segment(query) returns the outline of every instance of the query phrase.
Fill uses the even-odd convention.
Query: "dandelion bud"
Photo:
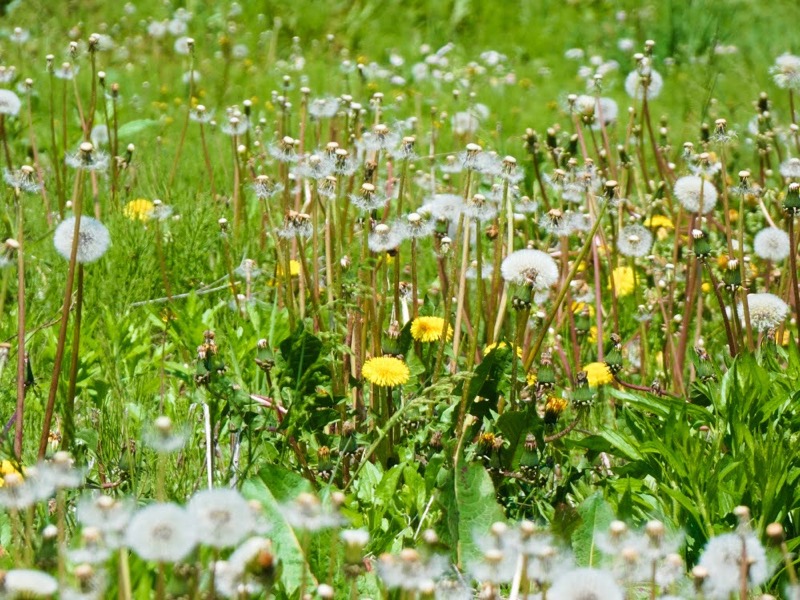
[[[111,86],[111,90],[112,98],[116,99],[119,95],[119,84],[115,82]]]
[[[97,75],[99,80],[100,84],[104,86],[105,85],[106,75],[105,71],[98,71]]]
[[[226,231],[228,226],[228,221],[226,218],[222,217],[222,218],[218,219],[218,227],[219,225],[221,231]]]
[[[47,72],[51,73],[53,72],[54,62],[55,58],[53,54],[49,54],[47,55],[46,56],[46,68]]]
[[[615,197],[618,186],[618,182],[614,180],[608,180],[605,184],[605,190],[606,198],[610,200]]]
[[[766,527],[766,534],[774,543],[779,544],[784,541],[784,529],[781,523],[773,522]]]
[[[53,524],[49,524],[42,530],[42,535],[45,540],[54,540],[58,535],[58,527]],[[7,476],[5,476],[7,482]]]

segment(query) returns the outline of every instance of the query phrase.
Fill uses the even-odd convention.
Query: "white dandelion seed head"
[[[647,79],[646,90],[647,88],[647,100],[655,99],[660,93],[663,86],[663,77],[656,71],[648,67],[645,74],[636,69],[629,73],[625,80],[624,85],[627,94],[632,98],[641,99],[643,98],[645,86],[643,82],[643,77]]]
[[[438,220],[457,221],[464,207],[464,202],[462,196],[455,194],[436,194],[423,205],[418,211],[422,214],[430,214],[433,218]]]
[[[126,544],[138,555],[145,560],[170,563],[180,561],[190,553],[197,543],[196,529],[197,525],[195,519],[184,509],[174,503],[156,503],[142,509],[134,515],[129,524],[126,535]]]
[[[548,254],[539,250],[531,249],[523,249],[512,252],[504,259],[501,265],[501,273],[505,281],[513,283],[531,285],[534,290],[544,291],[557,282],[559,275],[558,267],[554,259]]]
[[[687,211],[695,213],[699,212],[703,214],[707,214],[715,208],[718,196],[717,190],[712,183],[697,176],[685,176],[680,178],[675,182],[673,190],[675,196]],[[702,197],[702,207],[701,204],[701,195]]]
[[[163,38],[166,34],[167,30],[166,22],[162,21],[153,21],[148,24],[147,31],[148,35],[155,39],[159,39]]]
[[[311,101],[308,108],[309,115],[316,120],[327,118],[329,119],[333,117],[338,113],[340,105],[339,99],[334,97],[326,97],[322,98],[317,98]]]
[[[727,600],[731,594],[737,593],[740,585],[741,563],[744,552],[750,565],[748,571],[748,586],[756,586],[766,581],[770,573],[765,550],[757,538],[751,534],[743,536],[738,533],[728,533],[713,537],[707,544],[698,564],[708,572],[708,577],[704,580],[703,587],[704,597],[710,600]]]
[[[784,53],[776,58],[775,64],[770,71],[777,86],[784,89],[800,89],[800,56],[793,55],[789,53]]]
[[[638,224],[633,224],[625,227],[620,231],[617,245],[620,252],[624,256],[640,258],[645,256],[649,253],[653,243],[653,234],[645,227]]]
[[[58,589],[58,583],[56,579],[50,575],[42,571],[30,569],[13,569],[6,572],[3,583],[3,587],[4,597],[13,598],[46,598],[54,596]]]
[[[375,226],[373,230],[369,235],[368,240],[368,246],[371,251],[375,253],[380,253],[394,250],[403,240],[402,232],[386,224],[381,223]]]
[[[87,264],[99,260],[107,251],[111,243],[110,235],[107,228],[99,221],[91,217],[82,216],[80,220],[78,238],[76,261],[81,264]],[[66,219],[57,226],[54,236],[54,245],[56,250],[65,260],[70,260],[72,250],[75,221],[75,216]]]
[[[93,127],[90,136],[92,143],[96,146],[104,145],[108,144],[109,140],[109,136],[108,127],[104,124],[98,124]]]
[[[0,89],[0,114],[9,115],[13,116],[17,115],[21,107],[21,101],[17,95],[12,91],[4,89]]]
[[[282,513],[289,524],[296,529],[311,532],[332,528],[342,523],[342,519],[338,512],[330,506],[324,505],[314,494],[302,493],[292,502],[282,506]]]
[[[498,214],[498,207],[496,203],[488,199],[482,194],[475,194],[464,203],[463,212],[465,216],[477,221],[490,221]]]
[[[758,257],[775,262],[779,262],[785,259],[789,256],[791,245],[790,238],[786,232],[776,227],[767,227],[758,232],[755,236],[753,244],[753,250]]]
[[[800,179],[800,158],[795,157],[791,157],[781,163],[779,169],[780,173],[784,178],[795,179]]]
[[[200,543],[216,548],[224,548],[234,546],[247,536],[252,533],[256,525],[254,517],[248,503],[237,490],[220,488],[219,489],[203,490],[196,492],[187,505],[188,514],[195,519],[195,532]]]
[[[556,580],[548,591],[548,596],[562,600],[623,600],[625,596],[622,590],[617,584],[611,574],[607,571],[591,568],[578,568],[564,573]]]
[[[767,331],[776,327],[782,323],[789,313],[789,306],[779,297],[770,293],[752,293],[747,296],[751,324],[754,329],[760,332]],[[740,318],[744,323],[745,315],[743,302],[738,305],[738,313]]]

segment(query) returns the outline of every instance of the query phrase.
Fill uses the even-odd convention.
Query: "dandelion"
[[[586,373],[588,385],[591,387],[597,387],[613,382],[613,376],[607,364],[603,362],[593,362],[584,366],[582,370]]]
[[[224,548],[234,546],[247,536],[252,533],[255,528],[255,518],[247,502],[235,489],[221,489],[201,490],[193,495],[187,506],[188,513],[195,521],[195,532],[199,542],[215,548]]]
[[[384,207],[388,201],[388,197],[378,192],[373,184],[369,183],[363,183],[359,193],[350,195],[350,199],[353,205],[363,212],[371,212]]]
[[[654,229],[664,228],[667,229],[674,229],[674,225],[672,221],[669,217],[662,215],[655,215],[645,220],[644,225],[649,228]]]
[[[53,71],[53,75],[57,78],[65,81],[69,81],[74,78],[78,71],[78,67],[74,66],[68,62],[64,62],[61,66]]]
[[[426,560],[414,549],[407,548],[400,551],[399,555],[382,554],[377,562],[377,570],[380,577],[388,589],[401,589],[407,591],[416,591],[429,582],[433,581],[443,574],[447,566],[445,561],[440,557],[435,555]]]
[[[548,597],[556,598],[560,600],[623,600],[625,596],[624,592],[617,584],[612,576],[608,571],[591,568],[579,568],[564,573],[556,579],[552,586],[548,591]]]
[[[385,224],[377,224],[374,229],[369,235],[368,240],[368,246],[371,251],[375,253],[387,252],[396,249],[402,240],[401,233]]]
[[[753,248],[756,255],[763,259],[775,262],[779,262],[785,259],[789,256],[791,245],[790,238],[786,232],[776,227],[767,227],[758,232],[755,237],[753,243]]]
[[[290,210],[285,218],[283,227],[277,231],[277,235],[283,239],[302,238],[306,238],[311,237],[313,230],[313,226],[311,220],[311,216],[305,213],[300,213]]]
[[[151,218],[154,208],[154,204],[149,200],[140,198],[128,202],[123,209],[123,215],[132,220],[146,221]]]
[[[751,534],[728,533],[714,537],[707,543],[699,562],[699,566],[705,569],[708,574],[703,583],[703,595],[709,600],[726,600],[733,594],[738,594],[741,579],[743,554],[747,557],[747,582],[750,587],[759,585],[767,580],[769,573],[766,552],[757,538]]]
[[[770,71],[777,86],[784,89],[800,89],[800,56],[793,55],[789,53],[784,53],[776,58],[775,64]]]
[[[89,171],[98,171],[105,170],[109,163],[109,158],[107,154],[96,150],[91,142],[82,142],[77,152],[69,154],[65,157],[65,161],[68,166],[78,169]]]
[[[630,257],[643,257],[647,255],[652,247],[653,239],[652,233],[642,225],[635,224],[624,227],[620,232],[617,244],[619,250],[622,255]]]
[[[793,157],[783,161],[780,165],[779,170],[782,177],[789,179],[800,179],[800,158]]]
[[[405,384],[408,380],[410,376],[410,371],[406,363],[398,358],[389,356],[382,356],[380,357],[374,357],[366,360],[362,367],[362,377],[372,384],[381,387],[394,387]]]
[[[109,546],[115,547],[121,542],[126,528],[130,520],[132,511],[131,503],[123,498],[118,500],[105,495],[99,495],[95,497],[84,497],[77,504],[77,518],[84,527],[93,527],[100,531]]]
[[[464,215],[472,219],[479,221],[490,221],[498,214],[498,208],[495,203],[490,201],[482,194],[476,194],[464,203],[463,210]]]
[[[21,101],[15,93],[9,90],[4,89],[0,89],[0,115],[9,115],[13,116],[17,115],[21,107]]]
[[[395,226],[404,239],[420,239],[428,237],[434,231],[434,223],[429,219],[424,219],[417,213],[410,213],[405,220],[396,224]]]
[[[505,281],[522,285],[530,285],[534,290],[544,291],[557,282],[559,275],[558,267],[554,259],[547,253],[532,249],[523,249],[512,252],[504,259],[501,265],[501,273]]]
[[[234,115],[235,116],[230,116],[227,122],[221,126],[222,132],[232,137],[245,135],[249,127],[248,119],[239,117]]]
[[[620,266],[615,268],[612,272],[609,284],[609,287],[613,287],[615,294],[619,297],[623,297],[633,293],[635,284],[635,277],[633,269],[628,266]]]
[[[5,573],[2,583],[3,596],[9,598],[48,598],[54,596],[58,590],[58,583],[56,579],[50,575],[42,571],[30,569],[12,569]]]
[[[323,505],[317,497],[309,493],[302,493],[292,502],[283,506],[282,511],[285,519],[293,528],[309,532],[314,532],[334,527],[340,524],[342,520],[337,511]]]
[[[312,100],[308,107],[309,115],[314,119],[318,120],[328,118],[333,118],[337,114],[340,105],[338,98],[330,97],[320,98]]]
[[[41,187],[34,177],[35,173],[34,168],[29,165],[23,165],[20,169],[13,171],[6,170],[4,173],[4,181],[12,188],[34,194],[39,192]]]
[[[146,507],[135,514],[127,528],[126,543],[135,553],[145,560],[170,563],[182,560],[193,550],[197,541],[196,532],[197,524],[194,518],[181,507],[172,503],[157,503]]]
[[[419,210],[420,213],[426,213],[431,215],[434,219],[454,222],[458,221],[460,215],[464,208],[464,202],[462,196],[455,194],[435,194],[433,198],[424,204]]]
[[[75,466],[74,461],[68,453],[64,451],[60,451],[55,453],[52,460],[41,465],[41,478],[52,488],[57,489],[74,489],[79,487],[83,483],[84,475],[84,470]]]
[[[688,212],[706,214],[712,211],[716,205],[718,195],[715,187],[708,181],[698,176],[685,176],[678,179],[674,185],[674,195]]]
[[[93,127],[90,136],[90,138],[95,147],[108,144],[109,140],[109,134],[108,127],[104,124],[98,124]]]
[[[410,331],[413,339],[419,342],[426,343],[441,341],[442,333],[445,329],[445,321],[442,317],[426,316],[421,316],[413,320]],[[452,338],[453,332],[451,325],[447,324],[447,331],[446,338],[448,342]]]
[[[627,94],[632,98],[641,99],[644,95],[644,90],[647,89],[647,99],[652,100],[658,96],[663,86],[663,78],[656,70],[650,70],[648,74],[643,75],[638,71],[633,71],[625,78],[624,86]]]
[[[154,422],[152,427],[147,431],[144,437],[145,443],[157,452],[164,454],[173,453],[183,448],[187,438],[186,434],[182,431],[178,431],[174,427],[171,419],[166,416],[159,416]]]
[[[101,222],[91,217],[83,216],[80,221],[79,228],[76,261],[81,264],[87,264],[99,260],[107,251],[111,242],[108,230]],[[66,260],[70,260],[71,256],[75,223],[75,216],[66,219],[57,226],[54,235],[54,246],[58,253]]]
[[[752,293],[747,295],[751,326],[759,332],[767,331],[776,327],[787,317],[789,310],[788,305],[779,297],[770,293]],[[738,307],[738,313],[741,320],[745,319],[744,305],[741,302]]]

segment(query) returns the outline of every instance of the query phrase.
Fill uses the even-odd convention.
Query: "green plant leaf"
[[[136,136],[138,134],[159,123],[157,120],[149,119],[139,119],[126,123],[119,127],[117,134],[119,138],[128,138]]]
[[[610,524],[614,520],[615,516],[611,507],[605,500],[599,491],[587,498],[577,509],[582,521],[572,534],[572,548],[579,565],[592,566],[596,564],[598,559],[598,552],[596,548],[596,535],[607,530]]]
[[[265,518],[271,525],[270,538],[275,545],[275,554],[280,557],[282,567],[281,578],[283,586],[291,596],[299,588],[304,572],[310,580],[307,584],[316,587],[316,581],[307,562],[306,556],[296,534],[285,518],[280,506],[292,500],[302,493],[311,491],[311,485],[299,475],[279,467],[271,465],[260,470],[257,476],[246,481],[242,488],[243,495],[249,499],[256,500],[262,504]]]
[[[487,534],[492,524],[498,521],[503,521],[505,517],[502,509],[496,501],[494,484],[482,464],[472,463],[465,467],[459,468],[454,477],[454,488],[455,496],[458,539],[458,562],[462,566],[481,557],[482,553],[475,541],[475,536]]]

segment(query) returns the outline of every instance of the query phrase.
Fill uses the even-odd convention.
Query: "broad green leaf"
[[[281,579],[284,587],[291,596],[299,587],[304,572],[311,580],[306,583],[315,587],[316,582],[306,560],[305,554],[297,536],[285,518],[280,506],[294,499],[301,493],[311,491],[309,483],[299,475],[276,466],[267,466],[261,470],[257,476],[246,481],[241,489],[244,497],[260,502],[264,510],[264,516],[271,525],[270,538],[275,545],[276,555],[280,557],[282,566]]]
[[[591,566],[596,565],[599,557],[596,545],[596,536],[607,531],[608,527],[615,517],[612,507],[605,501],[601,492],[597,492],[585,500],[577,509],[582,521],[572,534],[572,547],[578,564],[584,566]]]
[[[457,515],[458,547],[458,563],[463,567],[472,561],[481,557],[482,553],[476,544],[475,537],[488,534],[490,528],[493,523],[504,520],[504,514],[502,509],[496,501],[494,485],[489,475],[483,466],[477,463],[472,463],[465,467],[459,468],[454,477],[454,486]]]
[[[141,119],[128,122],[119,127],[117,134],[119,138],[127,138],[132,137],[159,123],[157,120],[149,119]]]

